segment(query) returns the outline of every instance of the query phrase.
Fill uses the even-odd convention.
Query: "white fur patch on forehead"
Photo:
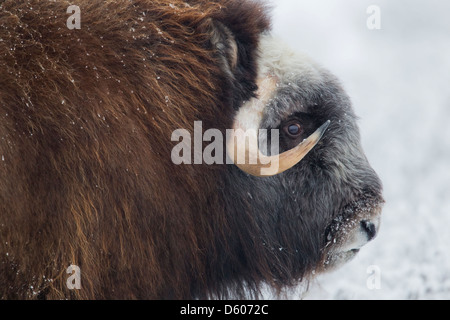
[[[292,50],[285,42],[268,34],[266,34],[261,36],[259,51],[258,72],[260,75],[271,74],[278,78],[281,84],[290,82],[294,82],[299,78],[307,78],[309,82],[319,83],[322,79],[321,67],[319,65],[306,55]]]
[[[269,102],[275,95],[278,84],[278,78],[272,75],[268,74],[263,77],[257,80],[258,90],[255,98],[253,98],[247,102],[240,108],[235,120],[233,129],[241,129],[245,131],[249,129],[253,129],[258,130],[261,121],[264,113],[265,108]]]
[[[321,69],[318,65],[305,55],[293,51],[285,43],[270,35],[262,35],[259,47],[258,70],[258,78],[257,83],[258,87],[257,96],[246,102],[239,110],[234,122],[234,129],[241,129],[245,130],[252,129],[258,130],[267,106],[276,95],[279,88],[286,86],[295,91],[298,84],[299,80],[306,81],[311,85],[318,84],[323,81]]]

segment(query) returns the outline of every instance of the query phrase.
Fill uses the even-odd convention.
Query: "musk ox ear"
[[[211,43],[213,48],[218,54],[222,69],[230,78],[235,78],[235,73],[238,61],[238,46],[234,35],[229,28],[228,28],[221,22],[210,19],[208,22],[208,27],[210,35]]]
[[[259,44],[262,34],[270,30],[269,8],[263,1],[221,0],[219,10],[205,21],[206,32],[209,33],[209,37],[212,48],[215,52],[221,68],[228,80],[227,87],[233,91],[228,93],[231,97],[234,109],[239,109],[243,102],[253,97],[258,87],[256,83],[258,68],[258,53]]]

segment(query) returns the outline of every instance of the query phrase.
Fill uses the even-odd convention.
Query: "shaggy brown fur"
[[[171,133],[178,128],[192,129],[195,120],[202,120],[205,128],[230,129],[235,107],[255,91],[255,51],[259,34],[269,27],[263,7],[250,1],[213,1],[153,0],[76,0],[72,1],[0,0],[0,298],[7,299],[176,298],[205,297],[225,289],[220,276],[209,265],[222,255],[215,242],[225,237],[233,226],[227,222],[220,206],[221,186],[213,183],[215,177],[223,173],[223,166],[174,166],[171,161]],[[223,70],[223,57],[211,43],[211,34],[218,22],[231,30],[239,47],[238,65],[231,64],[232,77]],[[82,269],[82,290],[67,290],[65,269],[73,263]],[[74,4],[81,7],[81,30],[66,28],[67,7]]]

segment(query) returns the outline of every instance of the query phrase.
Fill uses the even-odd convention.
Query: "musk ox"
[[[376,236],[383,201],[381,182],[363,154],[355,115],[349,99],[336,78],[308,58],[293,52],[270,35],[270,21],[267,8],[258,1],[210,0],[76,0],[72,1],[2,0],[0,7],[0,297],[4,299],[174,299],[246,297],[259,297],[261,285],[268,285],[276,292],[310,279],[311,275],[331,269],[352,258],[363,245]],[[204,130],[214,128],[225,134],[227,129],[266,129],[279,133],[260,136],[254,152],[250,143],[228,144],[228,159],[235,160],[234,151],[243,151],[248,159],[252,152],[260,158],[256,163],[232,161],[237,164],[174,164],[170,156],[177,143],[171,140],[172,133],[179,128],[193,132],[195,121],[201,121]],[[81,19],[79,29],[67,27],[68,5],[78,5]],[[68,286],[68,267],[74,265],[80,270],[81,288]],[[279,144],[278,154],[264,147],[263,141]],[[264,159],[277,165],[263,174]]]

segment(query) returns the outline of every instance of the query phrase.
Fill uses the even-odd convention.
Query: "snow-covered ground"
[[[360,124],[365,150],[372,165],[379,174],[384,184],[386,202],[381,230],[377,239],[362,249],[357,258],[337,271],[318,277],[306,299],[450,299],[450,18],[450,2],[439,0],[273,0],[274,12],[274,33],[286,40],[296,49],[308,54],[339,77],[352,99],[357,114],[361,117]],[[378,5],[381,15],[381,30],[369,30],[366,21],[371,16],[366,9],[371,5]]]

